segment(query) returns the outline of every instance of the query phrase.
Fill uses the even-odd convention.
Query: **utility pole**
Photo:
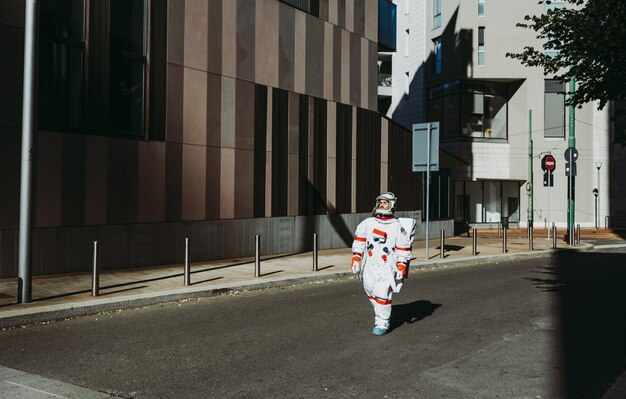
[[[568,242],[570,246],[574,244],[573,230],[575,221],[575,185],[576,165],[575,163],[577,155],[575,135],[575,108],[573,104],[570,104],[569,109],[569,138],[568,142],[569,146],[568,151],[573,155],[569,161],[570,163],[570,172],[568,176],[568,215],[567,226]],[[572,76],[570,83],[570,99],[572,98],[575,92],[575,76]]]
[[[597,201],[597,212],[596,229],[599,228],[601,219],[600,204],[600,171],[602,164],[602,162],[596,162],[597,174],[597,196],[596,194]]]
[[[528,199],[528,216],[527,218],[529,235],[531,230],[533,227],[533,218],[534,214],[533,207],[533,189],[534,191],[533,182],[533,151],[532,128],[532,110],[529,109],[529,135],[528,154],[529,158],[528,169],[529,182]]]
[[[38,0],[25,0],[25,7],[24,69],[23,82],[22,131],[21,166],[20,195],[20,210],[18,256],[18,290],[17,303],[29,303],[32,299],[32,259],[31,255],[33,222],[32,217],[32,165],[34,161],[34,149],[36,141],[33,133],[36,128],[36,77],[35,73],[36,69],[38,12]]]

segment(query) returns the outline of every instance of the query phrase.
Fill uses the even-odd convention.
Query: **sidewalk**
[[[32,286],[32,303],[16,304],[17,278],[0,279],[0,328],[5,328],[102,312],[227,293],[237,291],[258,289],[352,276],[350,269],[351,252],[349,248],[318,251],[318,271],[313,271],[313,253],[291,254],[261,257],[261,277],[255,277],[254,257],[192,263],[191,268],[191,285],[184,286],[184,264],[106,271],[100,273],[99,296],[91,296],[91,273],[33,277]],[[447,237],[445,241],[444,259],[440,259],[440,239],[429,240],[429,259],[426,259],[426,241],[414,242],[411,269],[413,277],[422,270],[435,267],[468,265],[533,257],[547,257],[553,252],[551,239],[536,237],[533,243],[533,251],[529,250],[528,239],[520,234],[509,234],[507,252],[503,253],[503,242],[494,231],[479,231],[477,241],[477,255],[473,255],[472,238],[463,236]],[[570,248],[561,238],[557,243],[557,250],[576,250],[593,248],[590,244],[582,244]]]

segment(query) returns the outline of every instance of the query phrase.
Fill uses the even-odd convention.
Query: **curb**
[[[352,272],[339,272],[341,273],[311,276],[305,275],[286,277],[282,279],[260,282],[254,282],[208,289],[204,288],[189,289],[185,291],[177,290],[147,294],[132,295],[123,297],[94,299],[72,304],[60,304],[28,309],[8,311],[6,316],[0,315],[0,329],[16,328],[34,324],[51,322],[96,314],[106,312],[125,310],[158,304],[230,294],[241,291],[252,291],[331,280],[356,278]],[[411,267],[415,272],[424,271],[430,271],[439,268],[473,266],[494,263],[512,262],[527,259],[538,259],[552,256],[559,252],[566,251],[585,251],[593,249],[593,245],[586,243],[582,247],[541,250],[511,254],[506,253],[493,255],[487,255],[436,261],[428,263],[416,263]]]
[[[350,271],[329,275],[292,277],[279,280],[269,281],[259,283],[255,282],[227,287],[212,288],[208,289],[202,288],[181,293],[179,290],[113,298],[87,300],[77,304],[67,304],[51,305],[41,308],[36,308],[14,311],[10,312],[19,314],[0,316],[0,329],[16,328],[34,324],[51,322],[96,314],[104,312],[133,309],[158,304],[175,302],[186,300],[232,294],[241,291],[252,291],[315,282],[354,277]]]

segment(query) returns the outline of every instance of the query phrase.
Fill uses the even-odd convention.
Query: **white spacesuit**
[[[392,293],[399,292],[403,281],[407,277],[409,264],[411,257],[411,247],[415,230],[415,220],[407,218],[401,220],[394,215],[394,207],[396,199],[393,193],[382,193],[376,200],[376,205],[373,211],[374,216],[366,219],[358,225],[352,247],[353,256],[352,261],[352,271],[362,278],[364,289],[375,310],[375,325],[372,334],[381,335],[386,333],[389,327]]]

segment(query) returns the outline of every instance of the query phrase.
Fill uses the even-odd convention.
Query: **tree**
[[[566,104],[580,107],[589,101],[598,101],[598,108],[603,109],[607,102],[614,100],[626,100],[626,0],[565,0],[572,7],[555,8],[541,15],[525,16],[524,21],[516,26],[535,30],[538,38],[544,41],[542,50],[527,45],[522,53],[507,53],[507,56],[519,60],[525,66],[543,68],[544,74],[563,81],[568,81],[575,77],[576,87],[575,94],[567,97]],[[550,4],[550,0],[541,0],[538,4]]]

